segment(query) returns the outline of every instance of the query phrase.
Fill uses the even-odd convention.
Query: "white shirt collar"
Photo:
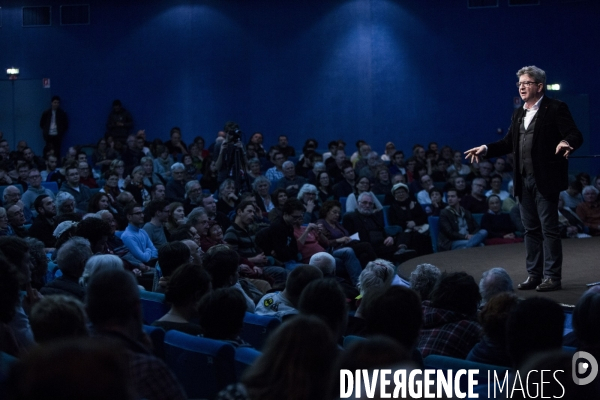
[[[526,103],[523,104],[523,108],[525,111],[529,111],[538,110],[540,106],[540,103],[544,97],[544,95],[542,95],[542,96],[530,109],[526,108]]]

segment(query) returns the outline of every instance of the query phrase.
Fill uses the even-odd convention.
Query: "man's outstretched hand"
[[[465,157],[467,160],[468,158],[471,163],[480,161],[480,156],[484,155],[486,151],[486,147],[482,145],[483,146],[476,147],[468,150],[463,153],[466,155]]]
[[[564,156],[567,160],[568,158],[568,157],[573,150],[573,146],[572,148],[567,142],[563,141],[562,141],[557,145],[555,154],[560,154],[558,153],[564,150]]]

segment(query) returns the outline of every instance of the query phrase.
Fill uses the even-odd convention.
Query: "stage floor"
[[[542,296],[550,298],[562,304],[569,305],[575,305],[580,297],[588,288],[585,284],[600,281],[600,237],[580,239],[566,239],[562,241],[563,251],[562,290],[553,292],[541,293],[534,291],[523,291],[517,290],[516,285],[527,278],[525,263],[525,243],[490,246],[436,253],[411,259],[399,265],[398,274],[407,278],[417,265],[424,263],[430,263],[447,272],[464,271],[472,275],[478,284],[484,271],[494,267],[502,267],[507,271],[513,280],[515,291],[520,297]]]

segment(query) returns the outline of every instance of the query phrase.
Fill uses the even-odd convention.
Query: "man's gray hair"
[[[526,66],[518,70],[516,74],[518,78],[526,74],[533,78],[536,83],[542,83],[543,87],[543,90],[545,90],[546,82],[546,75],[545,71],[533,65],[531,66]]]
[[[185,186],[186,198],[193,185],[197,184],[201,186],[200,182],[197,180],[192,180],[188,182],[187,182]]]
[[[99,210],[96,214],[97,217],[101,219],[104,214],[113,214],[110,211],[106,210]]]
[[[85,265],[89,258],[93,255],[91,249],[89,240],[77,236],[71,238],[60,247],[57,253],[56,262],[58,266],[63,274],[75,276],[79,277],[83,273]]]
[[[297,199],[302,200],[305,193],[312,193],[317,194],[318,192],[316,186],[315,186],[311,184],[304,184],[300,189],[297,196]]]
[[[203,215],[207,215],[205,208],[201,207],[195,207],[190,213],[187,218],[188,218],[188,223],[189,223],[193,226],[197,224],[199,220]]]
[[[592,191],[597,194],[599,194],[600,192],[597,188],[591,185],[587,185],[589,186],[585,186],[582,191],[582,195],[584,195],[588,192]]]
[[[264,176],[261,175],[261,176],[256,177],[256,178],[252,184],[252,189],[255,191],[257,191],[258,185],[263,183],[267,183],[270,187],[271,183],[270,180]]]
[[[358,196],[357,203],[362,201],[367,196],[373,201],[375,200],[373,196],[370,192],[363,192]]]
[[[376,288],[380,288],[384,290],[390,287],[393,281],[395,274],[395,270],[393,264],[387,260],[377,259],[375,261],[369,262],[365,268],[361,273],[359,277],[358,287],[363,297],[367,291]]]
[[[412,289],[419,293],[422,301],[430,299],[428,298],[435,284],[441,275],[440,269],[432,264],[425,263],[423,264],[419,264],[410,275],[410,285]]]
[[[61,191],[56,195],[55,200],[56,208],[59,216],[61,213],[61,209],[64,202],[68,200],[72,200],[74,203],[74,207],[75,209],[77,205],[75,199],[71,194],[67,192]]]
[[[8,194],[9,189],[13,188],[20,191],[17,187],[13,185],[8,185],[10,186],[5,187],[3,191],[3,198],[6,198],[7,192]]]
[[[330,254],[326,252],[318,252],[313,255],[310,259],[308,264],[318,267],[322,272],[324,276],[335,276],[336,266],[335,258]]]
[[[495,267],[482,273],[482,277],[479,283],[479,288],[482,299],[482,304],[486,303],[493,297],[498,294],[505,292],[514,293],[513,282],[506,270],[499,267]]]
[[[291,161],[286,161],[282,164],[282,168],[286,168],[286,166],[290,165],[290,164],[295,167],[294,163]]]
[[[98,271],[103,270],[110,270],[119,269],[123,270],[124,266],[123,261],[117,256],[109,254],[102,254],[98,255],[94,255],[86,262],[84,271],[79,281],[80,285],[84,287],[87,286],[92,275]]]
[[[176,162],[171,166],[171,170],[172,172],[177,171],[185,170],[185,166],[181,163],[180,162]]]

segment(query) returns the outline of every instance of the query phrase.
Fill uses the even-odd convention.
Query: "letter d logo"
[[[572,362],[572,375],[574,383],[578,385],[586,385],[592,382],[596,377],[598,373],[598,364],[595,358],[589,353],[582,351],[578,351],[573,355]],[[583,375],[588,371],[590,371],[588,376],[585,378],[579,378],[578,374],[579,375]],[[583,359],[586,361],[578,364],[577,361]]]

